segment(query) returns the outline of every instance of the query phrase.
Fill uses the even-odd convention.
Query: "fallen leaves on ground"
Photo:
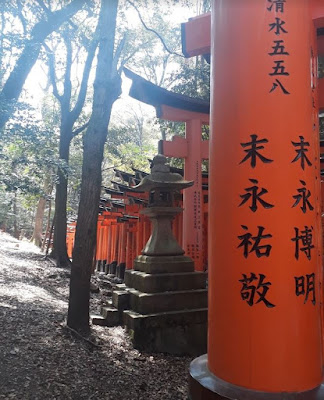
[[[1,320],[0,339],[0,399],[44,400],[49,399],[144,400],[182,400],[188,398],[187,389],[189,358],[141,353],[134,349],[126,332],[122,327],[108,328],[93,325],[91,339],[97,346],[78,338],[65,328],[68,302],[69,271],[54,267],[52,263],[44,260],[44,255],[40,253],[36,247],[25,241],[19,241],[0,231],[0,316]],[[91,310],[99,313],[98,308],[103,301],[104,295],[92,293]],[[105,295],[109,297],[110,293],[107,289]]]

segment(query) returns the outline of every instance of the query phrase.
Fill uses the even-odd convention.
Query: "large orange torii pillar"
[[[202,125],[209,125],[209,102],[200,99],[196,99],[166,90],[151,83],[124,67],[124,72],[128,78],[132,79],[133,83],[130,92],[132,97],[155,107],[157,112],[157,117],[166,120],[186,123],[186,138],[174,137],[172,141],[160,141],[159,146],[159,152],[169,157],[185,158],[184,175],[185,180],[194,180],[194,185],[183,193],[183,247],[187,255],[193,259],[195,264],[195,270],[202,271],[207,267],[204,265],[203,248],[203,228],[204,218],[202,186],[202,159],[208,159],[208,140],[202,140]]]
[[[324,400],[324,390],[322,383],[322,277],[323,273],[320,243],[318,123],[317,51],[310,0],[214,0],[212,12],[212,88],[209,181],[209,305],[208,354],[193,361],[191,368],[191,399],[284,400]]]

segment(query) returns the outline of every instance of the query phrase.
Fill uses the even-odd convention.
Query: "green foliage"
[[[44,170],[51,168],[55,165],[55,152],[56,138],[52,131],[47,130],[39,121],[35,121],[32,111],[28,106],[19,104],[19,108],[15,114],[15,118],[7,124],[6,128],[0,133],[0,181],[5,187],[7,191],[19,190],[26,193],[41,193],[42,182],[44,174]]]
[[[69,164],[57,159],[60,121],[60,112],[57,100],[51,94],[44,96],[41,106],[41,117],[27,105],[22,102],[6,103],[0,100],[0,114],[14,115],[0,135],[0,223],[4,221],[11,227],[17,218],[12,207],[17,202],[19,223],[27,230],[31,229],[34,210],[40,195],[44,195],[44,177],[49,174],[54,185],[57,169],[61,169],[68,178],[68,216],[75,216],[79,203],[82,157],[82,133],[75,137],[71,144]],[[183,22],[189,18],[207,11],[210,7],[209,0],[200,0],[196,2],[189,0],[164,0],[162,8],[161,1],[153,0],[133,1],[134,6],[126,0],[120,0],[118,20],[118,42],[123,44],[118,66],[127,65],[130,69],[154,83],[168,89],[195,97],[209,99],[209,66],[203,58],[184,59],[181,55],[181,31],[179,22],[173,18],[173,11],[182,9],[186,11]],[[146,111],[126,105],[117,117],[113,118],[110,125],[103,166],[104,182],[112,178],[112,166],[130,171],[132,167],[149,171],[148,159],[153,157],[157,152],[157,139],[164,137],[169,139],[174,135],[184,135],[184,124],[158,120]],[[89,2],[87,6],[46,39],[47,46],[56,54],[56,72],[58,93],[63,94],[63,81],[66,64],[66,45],[64,38],[73,46],[73,67],[71,71],[71,109],[77,100],[80,78],[88,48],[95,28],[100,2]],[[2,0],[0,10],[0,89],[6,80],[31,33],[33,26],[46,14],[39,1]],[[74,129],[87,122],[91,106],[92,91],[88,91],[85,109],[76,122]],[[44,5],[54,12],[70,2],[69,0],[43,0]],[[45,67],[47,58],[44,48],[41,53],[39,63]],[[182,161],[172,160],[173,165],[182,166]],[[48,92],[50,84],[42,82]],[[144,28],[140,17],[146,25]]]
[[[22,228],[27,232],[32,232],[33,215],[37,203],[40,196],[44,196],[44,178],[46,174],[51,174],[54,180],[54,172],[58,163],[56,158],[57,136],[52,130],[46,128],[45,124],[36,119],[35,112],[29,105],[21,103],[17,103],[17,109],[14,116],[0,133],[0,223],[5,224],[8,230],[12,232],[14,223],[19,223],[19,229]]]

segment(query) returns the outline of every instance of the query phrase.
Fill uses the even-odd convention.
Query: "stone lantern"
[[[177,242],[172,231],[172,221],[176,215],[182,212],[182,208],[176,206],[175,195],[183,189],[187,188],[193,185],[194,181],[185,181],[179,173],[171,173],[166,157],[162,155],[156,155],[152,161],[151,174],[147,176],[134,188],[140,191],[149,192],[149,200],[148,207],[141,212],[152,220],[152,234],[150,238],[142,251],[143,256],[155,257],[166,256],[172,257],[183,256],[184,252],[182,248]]]
[[[165,156],[157,155],[153,160],[150,175],[146,176],[135,189],[149,192],[149,205],[141,212],[151,219],[153,227],[151,236],[141,253],[134,261],[134,269],[125,271],[125,290],[113,294],[113,301],[116,305],[123,303],[123,321],[131,335],[134,346],[140,350],[173,354],[202,354],[206,348],[207,328],[207,304],[206,273],[194,271],[194,261],[189,257],[184,255],[184,251],[177,242],[172,231],[172,221],[177,214],[182,212],[182,208],[177,206],[176,201],[177,194],[182,190],[193,185],[193,181],[185,181],[180,174],[171,173]]]

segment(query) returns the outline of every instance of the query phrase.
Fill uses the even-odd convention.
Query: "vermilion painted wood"
[[[186,126],[186,138],[173,137],[171,141],[163,141],[163,154],[169,157],[185,158],[184,169],[184,178],[187,180],[194,180],[194,185],[183,192],[183,206],[184,210],[183,223],[183,240],[182,244],[186,254],[194,260],[196,270],[203,271],[205,267],[203,249],[203,221],[204,217],[202,187],[202,159],[208,159],[208,141],[202,141],[202,124],[209,124],[209,116],[206,114],[177,109],[163,105],[161,108],[161,113],[160,117],[167,120],[185,122]]]
[[[190,19],[186,24],[182,24],[182,42],[183,52],[186,57],[190,57],[205,54],[210,54],[210,40],[211,36],[210,31],[211,22],[210,17],[210,13]]]
[[[211,29],[211,17],[210,13],[208,13],[192,18],[186,23],[182,24],[183,48],[183,52],[186,57],[189,57],[206,54],[210,54],[211,50]],[[314,22],[316,28],[320,28],[324,27],[324,4],[322,0],[310,0],[311,6],[311,16]]]
[[[319,171],[315,169],[318,154],[314,143],[318,138],[314,123],[311,77],[311,50],[314,31],[312,27],[308,0],[286,1],[287,14],[280,16],[289,32],[281,37],[289,54],[285,66],[290,75],[279,78],[291,94],[286,96],[280,88],[270,93],[275,77],[268,75],[273,71],[274,61],[267,53],[277,36],[268,29],[278,16],[267,11],[267,1],[244,0],[244,2],[215,0],[213,11],[213,56],[211,137],[210,142],[209,209],[209,316],[208,367],[212,373],[227,382],[257,391],[272,392],[296,392],[309,390],[320,385],[322,378],[321,295],[319,285],[321,273],[317,255],[320,250],[317,244],[319,216],[317,212]],[[252,251],[244,258],[239,236],[245,233],[243,225],[255,236],[260,226],[273,236],[262,243],[272,245],[271,256],[258,258]],[[252,273],[259,278],[264,275],[264,282],[269,282],[266,298],[275,307],[268,307],[255,291],[255,301],[248,305],[241,280]],[[257,168],[252,168],[250,161],[242,163],[245,153],[241,144],[249,142],[252,134],[257,134],[259,139],[267,139],[261,154],[271,159],[272,163],[257,162]],[[304,230],[305,226],[312,227],[315,247],[310,260],[303,253],[296,260],[294,239],[295,227]],[[242,197],[254,183],[268,191],[263,198],[275,207],[267,209],[259,205],[257,212],[252,212],[248,204],[241,204]],[[315,273],[316,305],[302,295],[296,296],[295,278]],[[292,143],[299,140],[300,134],[311,146],[308,154],[312,163],[303,170],[298,162],[291,162],[296,156],[296,150]],[[303,182],[312,195],[313,211],[302,212],[300,205],[293,207],[296,192]]]

